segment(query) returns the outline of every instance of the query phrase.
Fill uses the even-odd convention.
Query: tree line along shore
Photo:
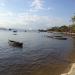
[[[60,32],[69,34],[74,35],[75,35],[75,15],[71,18],[72,24],[70,25],[63,25],[59,27],[60,26],[54,26],[56,27],[49,28],[45,30],[39,30],[37,31],[44,32]]]

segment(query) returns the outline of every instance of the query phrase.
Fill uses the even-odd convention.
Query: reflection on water
[[[17,35],[13,35],[13,33],[11,32],[6,32],[0,31],[0,37],[1,35],[0,40],[0,75],[61,75],[61,74],[69,71],[73,62],[75,61],[70,59],[74,59],[74,54],[73,54],[75,51],[73,50],[72,52],[73,45],[74,47],[73,43],[73,39],[69,37],[68,36],[68,40],[58,40],[46,37],[48,35],[52,35],[52,33],[46,33],[30,32],[18,32]],[[8,40],[10,39],[23,42],[24,44],[23,43],[23,48],[21,49],[22,48],[18,48],[10,47],[8,44]]]

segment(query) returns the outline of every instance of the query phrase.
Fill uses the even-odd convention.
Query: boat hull
[[[8,42],[10,46],[17,47],[21,47],[22,48],[23,47],[23,43],[18,42],[10,40]]]

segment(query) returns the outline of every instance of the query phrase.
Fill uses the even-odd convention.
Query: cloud
[[[54,7],[48,7],[44,4],[46,4],[46,1],[44,0],[32,0],[32,2],[30,6],[31,6],[29,10],[30,14],[31,13],[39,12],[43,10],[46,12],[54,9],[52,8]]]
[[[13,12],[7,11],[5,12],[0,12],[0,17],[2,18],[3,17],[7,17],[15,15]]]
[[[1,4],[0,2],[0,6],[4,7],[5,5],[6,4],[2,2]]]
[[[43,2],[45,1],[41,0],[33,0],[32,4],[31,5],[32,8],[35,9],[40,10],[38,9],[43,9]]]
[[[0,26],[11,27],[17,28],[30,29],[30,28],[33,29],[39,29],[46,28],[54,26],[59,26],[65,24],[67,24],[65,20],[61,18],[55,17],[42,16],[36,15],[26,14],[25,12],[21,13],[17,13],[9,12],[11,13],[6,13],[6,15],[2,16],[0,16]],[[13,16],[12,17],[12,15],[13,15]]]
[[[37,29],[42,28],[40,29],[45,28],[52,26],[50,27],[55,26],[61,26],[59,25],[63,24],[61,25],[66,24],[65,20],[61,18],[55,17],[50,17],[46,16],[34,15],[37,14],[41,11],[39,10],[45,10],[47,13],[47,10],[51,10],[54,8],[49,7],[45,7],[44,2],[45,4],[44,0],[32,0],[32,2],[30,6],[31,6],[30,9],[26,10],[28,11],[17,12],[13,11],[13,13],[11,9],[11,11],[5,8],[0,8],[0,27],[4,26],[5,27],[12,27],[17,28],[32,29]],[[2,3],[0,4],[2,7],[6,6],[4,2],[0,2]],[[8,0],[2,0],[6,2],[6,1],[10,1]],[[4,10],[1,10],[2,9]],[[34,13],[35,12],[37,13]]]

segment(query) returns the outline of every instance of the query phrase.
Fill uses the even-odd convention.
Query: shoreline
[[[75,49],[73,49],[69,56],[68,60],[70,60],[72,62],[71,67],[68,72],[61,74],[62,75],[75,75]]]
[[[72,32],[72,33],[71,32],[56,32],[56,33],[61,33],[61,34],[64,34],[72,37],[75,37],[75,33]],[[55,33],[54,31],[49,33]],[[49,32],[49,31],[48,31]]]
[[[64,73],[60,75],[75,75],[74,71],[75,72],[75,63],[72,64],[71,69],[67,73]],[[73,73],[74,73],[74,74]]]

